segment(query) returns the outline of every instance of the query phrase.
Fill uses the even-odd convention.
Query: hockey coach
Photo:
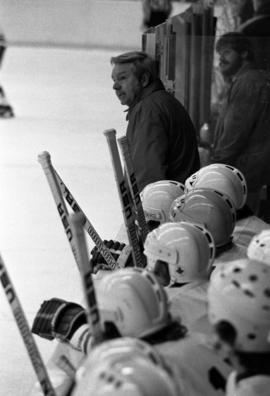
[[[128,124],[126,133],[129,144],[140,191],[148,184],[160,180],[168,179],[183,182],[192,174],[199,169],[200,163],[195,129],[189,116],[183,105],[171,94],[166,91],[158,75],[156,61],[142,51],[126,52],[111,59],[113,88],[122,105],[128,106],[127,113]]]

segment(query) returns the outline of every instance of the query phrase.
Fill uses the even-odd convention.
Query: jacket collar
[[[136,106],[144,99],[153,93],[153,92],[161,90],[165,90],[165,88],[161,80],[159,79],[156,80],[143,89],[141,96],[138,99],[132,106],[125,110],[126,113],[127,111],[126,119],[128,120],[131,113]]]
[[[255,69],[255,65],[251,62],[246,62],[248,63],[243,64],[239,70],[237,72],[232,78],[232,82],[235,82],[237,79],[238,78],[247,71],[250,70]]]

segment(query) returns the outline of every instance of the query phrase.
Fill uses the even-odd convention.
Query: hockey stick
[[[142,203],[140,197],[137,181],[136,179],[134,167],[130,152],[128,141],[126,136],[123,136],[117,139],[119,143],[124,163],[125,170],[127,177],[132,197],[134,203],[137,216],[137,220],[140,231],[141,239],[143,244],[145,240],[148,233],[148,230],[146,222],[143,208]]]
[[[13,314],[22,337],[30,359],[36,374],[41,387],[42,391],[45,396],[57,396],[53,388],[46,369],[32,334],[25,315],[15,290],[8,273],[3,259],[0,254],[0,279],[9,303]]]
[[[76,261],[77,263],[76,250],[73,240],[73,234],[69,222],[68,218],[69,214],[65,203],[59,186],[55,175],[53,166],[52,166],[50,154],[46,151],[45,151],[38,155],[38,160],[40,163],[47,179],[50,188],[60,217],[69,243]]]
[[[103,332],[98,308],[96,298],[95,289],[89,264],[88,252],[86,242],[83,225],[84,223],[84,216],[82,212],[78,212],[70,215],[70,221],[74,236],[74,239],[77,252],[78,262],[82,283],[83,289],[86,305],[86,312],[89,326],[92,330],[92,334],[94,339],[96,343],[103,341]]]
[[[104,134],[107,140],[110,152],[113,168],[119,196],[121,204],[123,216],[128,236],[130,246],[132,247],[132,252],[135,265],[139,267],[143,267],[143,261],[141,249],[139,244],[135,222],[135,216],[134,209],[131,202],[129,190],[124,176],[121,162],[116,140],[116,132],[114,129],[104,130]]]
[[[60,189],[66,200],[66,201],[74,212],[78,212],[79,211],[83,213],[85,220],[84,227],[86,231],[89,235],[93,241],[104,258],[106,262],[112,271],[119,266],[123,266],[122,263],[126,261],[124,257],[122,261],[120,256],[117,262],[112,255],[110,251],[103,242],[99,235],[90,221],[86,216],[73,196],[55,169],[54,170],[55,175],[59,184]]]
[[[83,212],[78,204],[52,165],[50,155],[48,152],[43,152],[38,157],[39,162],[40,162],[46,176],[49,185],[61,219],[69,242],[74,256],[76,260],[76,250],[74,246],[72,233],[68,219],[69,214],[64,200],[63,195],[73,211],[75,212],[79,211]],[[122,254],[119,257],[117,263],[110,251],[103,242],[88,218],[84,214],[85,220],[84,226],[87,232],[90,236],[103,256],[109,267],[113,270],[118,266],[123,267],[129,254],[128,249],[124,249]]]

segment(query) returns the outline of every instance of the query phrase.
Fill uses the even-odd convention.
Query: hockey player
[[[182,183],[176,181],[168,180],[162,180],[155,182],[151,183],[144,187],[141,193],[141,198],[146,221],[150,230],[165,222],[169,222],[169,213],[172,202],[177,198],[183,195],[185,187]]]
[[[183,195],[175,200],[172,204],[170,211],[170,217],[173,222],[188,221],[203,224],[211,233],[214,239],[217,252],[230,248],[232,244],[232,235],[236,221],[236,211],[233,203],[229,197],[221,192],[208,188],[198,188]]]
[[[222,193],[228,196],[232,201],[237,211],[245,205],[247,196],[247,187],[245,179],[243,174],[239,170],[234,167],[225,164],[221,164],[217,163],[206,166],[202,168],[189,177],[185,182],[185,192],[192,191],[199,188],[208,188],[213,189]]]
[[[155,228],[159,225],[165,222],[170,221],[169,217],[169,213],[172,202],[177,198],[183,195],[185,188],[183,184],[179,182],[172,180],[160,180],[156,182],[150,183],[144,187],[140,195],[147,225],[150,231]],[[116,237],[117,240],[128,244],[128,240],[125,228],[122,226],[119,232]]]
[[[130,395],[137,396],[184,396],[177,384],[171,372],[167,368],[164,361],[158,353],[156,349],[144,342],[134,338],[119,338],[112,341],[108,341],[96,347],[78,370],[76,374],[76,386],[71,396],[79,396],[102,395],[108,394],[112,396]]]
[[[209,323],[207,315],[207,293],[208,281],[212,268],[215,257],[215,246],[213,238],[211,234],[204,226],[187,222],[180,222],[176,223],[166,223],[161,225],[156,229],[149,233],[144,244],[144,253],[147,258],[147,269],[153,271],[163,285],[169,287],[166,288],[170,301],[170,310],[174,316],[180,316],[183,324],[191,331],[197,331],[205,333],[211,333],[212,329]]]
[[[253,214],[249,207],[245,205],[240,209],[240,203],[244,201],[244,193],[245,189],[238,188],[238,194],[233,194],[233,189],[228,186],[221,188],[217,182],[216,184],[220,191],[209,188],[195,188],[174,201],[171,208],[171,219],[175,221],[193,221],[203,223],[209,230],[213,236],[216,246],[216,258],[214,264],[215,267],[225,262],[229,262],[238,258],[242,258],[246,257],[246,251],[251,238],[263,229],[270,228],[270,225],[266,223]],[[207,181],[206,186],[211,184],[211,176],[205,176],[203,180]],[[238,202],[239,209],[236,212],[233,202]],[[225,195],[221,190],[226,191]]]
[[[231,368],[223,359],[216,354],[211,345],[203,334],[186,334],[186,328],[173,318],[170,312],[166,292],[153,274],[146,270],[135,268],[127,268],[115,271],[102,278],[97,289],[97,298],[103,324],[109,325],[117,331],[120,336],[130,336],[138,338],[155,345],[165,359],[166,363],[173,372],[178,380],[184,395],[205,395],[224,395],[224,385]],[[50,315],[52,323],[62,323],[57,311],[46,316],[42,310],[37,314],[48,322]],[[78,338],[79,330],[77,328],[77,347],[74,343],[76,336],[70,338],[69,343],[73,343],[73,347],[82,348],[82,333]],[[88,353],[88,347],[83,347],[84,351]],[[58,329],[62,326],[57,325]]]
[[[208,291],[209,311],[209,318],[215,329],[217,336],[217,348],[228,352],[235,369],[230,375],[227,384],[227,396],[263,396],[269,395],[270,383],[270,337],[270,268],[268,264],[246,258],[227,263],[220,267],[212,274]]]
[[[172,370],[176,370],[175,375],[179,380],[185,395],[216,395],[225,393],[218,387],[222,387],[224,379],[232,369],[222,359],[218,359],[206,337],[202,334],[186,334],[186,328],[176,321],[169,310],[169,304],[166,292],[150,271],[133,268],[116,271],[103,278],[100,283],[97,291],[99,307],[106,320],[113,322],[119,332],[123,336],[133,336],[144,340],[156,346],[168,363]],[[200,361],[195,357],[200,356]]]
[[[231,252],[229,252],[229,260],[235,252],[235,257],[239,257],[247,247],[252,237],[264,229],[269,227],[269,225],[257,217],[246,204],[247,196],[247,187],[245,177],[236,167],[224,164],[219,163],[206,166],[202,168],[187,179],[185,183],[185,191],[192,191],[198,188],[210,188],[220,192],[228,196],[232,201],[236,209],[236,222],[233,234],[233,241],[235,246]]]

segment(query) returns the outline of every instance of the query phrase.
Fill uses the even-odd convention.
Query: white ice
[[[57,297],[73,301],[81,302],[82,296],[78,271],[61,223],[45,176],[37,159],[38,154],[45,150],[50,153],[53,164],[103,239],[115,237],[122,220],[122,216],[106,140],[103,134],[104,129],[115,128],[119,136],[125,133],[126,124],[124,110],[119,103],[112,90],[110,57],[116,54],[112,51],[52,49],[13,47],[8,49],[0,76],[0,82],[3,86],[16,114],[15,119],[0,119],[0,252],[3,258],[30,325],[43,300]],[[3,290],[0,290],[0,394],[4,396],[24,396],[28,394],[36,378],[25,348]],[[55,343],[35,337],[44,361],[48,359],[54,347]],[[93,241],[88,237],[89,249],[93,248]]]

